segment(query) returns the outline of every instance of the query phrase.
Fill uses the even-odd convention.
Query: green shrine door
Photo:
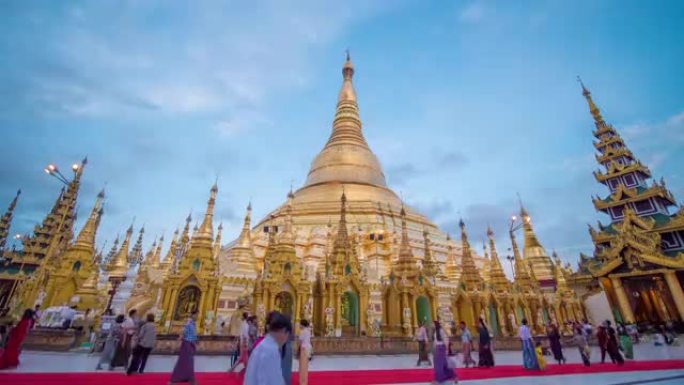
[[[416,312],[418,322],[424,322],[427,327],[432,323],[432,319],[430,303],[428,298],[424,296],[421,296],[416,299]]]
[[[346,291],[342,297],[342,334],[345,336],[357,336],[360,324],[359,323],[359,300],[357,294],[352,291]]]

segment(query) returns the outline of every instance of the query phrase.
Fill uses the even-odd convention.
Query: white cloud
[[[80,115],[113,116],[140,112],[139,107],[156,107],[158,112],[172,114],[225,113],[248,106],[252,108],[263,107],[269,97],[282,90],[306,85],[311,48],[332,41],[351,26],[378,12],[381,8],[378,4],[368,5],[360,1],[351,1],[343,7],[311,0],[298,7],[267,0],[241,5],[220,1],[198,3],[189,8],[170,4],[161,8],[143,3],[130,3],[117,7],[110,5],[86,5],[70,9],[55,28],[46,28],[41,41],[48,65],[65,68],[68,73],[38,73],[43,82],[27,92],[42,105],[32,107],[36,110]],[[54,84],[60,85],[60,98],[54,98]],[[71,87],[71,83],[78,83],[78,88]],[[63,100],[71,101],[65,107]],[[87,83],[82,79],[95,79]]]
[[[486,10],[484,4],[480,1],[474,1],[469,4],[460,12],[459,17],[460,21],[467,23],[477,23],[481,22],[484,18],[486,14]]]

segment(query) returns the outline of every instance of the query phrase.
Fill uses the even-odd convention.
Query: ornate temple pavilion
[[[597,227],[589,226],[589,232],[596,249],[592,257],[580,255],[579,269],[571,278],[571,284],[586,296],[604,291],[615,320],[631,323],[664,323],[668,321],[684,321],[684,294],[682,290],[684,279],[684,206],[672,215],[669,208],[676,207],[675,199],[666,186],[664,179],[651,181],[651,170],[634,156],[613,126],[605,122],[588,89],[582,83],[582,90],[595,124],[593,134],[595,138],[596,160],[603,170],[594,172],[595,179],[608,188],[608,195],[603,198],[597,197],[591,198],[596,209],[610,217],[609,224],[598,223]]]

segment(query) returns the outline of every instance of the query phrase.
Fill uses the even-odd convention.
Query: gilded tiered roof
[[[9,235],[9,231],[13,215],[14,210],[16,206],[21,190],[18,190],[15,196],[10,203],[6,211],[0,219],[0,257],[4,249]]]
[[[529,267],[529,272],[538,282],[547,283],[554,281],[553,264],[546,251],[539,241],[532,227],[531,218],[523,206],[521,206],[520,214],[522,222],[524,234],[524,239],[523,258]]]
[[[463,249],[462,253],[460,269],[461,270],[460,281],[462,288],[468,291],[482,290],[483,281],[473,259],[470,245],[465,228],[465,224],[462,219],[459,221],[459,225],[461,232],[461,240]]]

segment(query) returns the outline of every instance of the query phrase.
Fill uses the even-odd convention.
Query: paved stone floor
[[[476,384],[537,384],[590,385],[609,384],[632,385],[650,383],[658,385],[684,384],[684,366],[681,370],[672,370],[592,374],[534,377],[524,377],[466,381],[461,383]],[[13,371],[26,373],[53,372],[93,372],[99,356],[76,352],[58,353],[26,351],[21,355],[22,365]],[[338,370],[366,370],[415,368],[416,355],[396,355],[394,356],[316,356],[311,363],[310,370],[315,371]],[[684,347],[657,347],[646,343],[635,346],[636,360],[657,360],[684,359]],[[197,356],[195,369],[199,372],[221,372],[227,370],[229,362],[228,357],[212,356]],[[175,362],[175,356],[158,356],[152,355],[148,362],[147,372],[169,372]],[[501,351],[495,353],[496,363],[503,365],[517,365],[521,362],[520,352]],[[576,349],[564,349],[569,363],[579,363],[580,359]],[[600,361],[600,353],[595,347],[592,353],[592,362]],[[293,366],[296,371],[297,365],[296,361]]]

